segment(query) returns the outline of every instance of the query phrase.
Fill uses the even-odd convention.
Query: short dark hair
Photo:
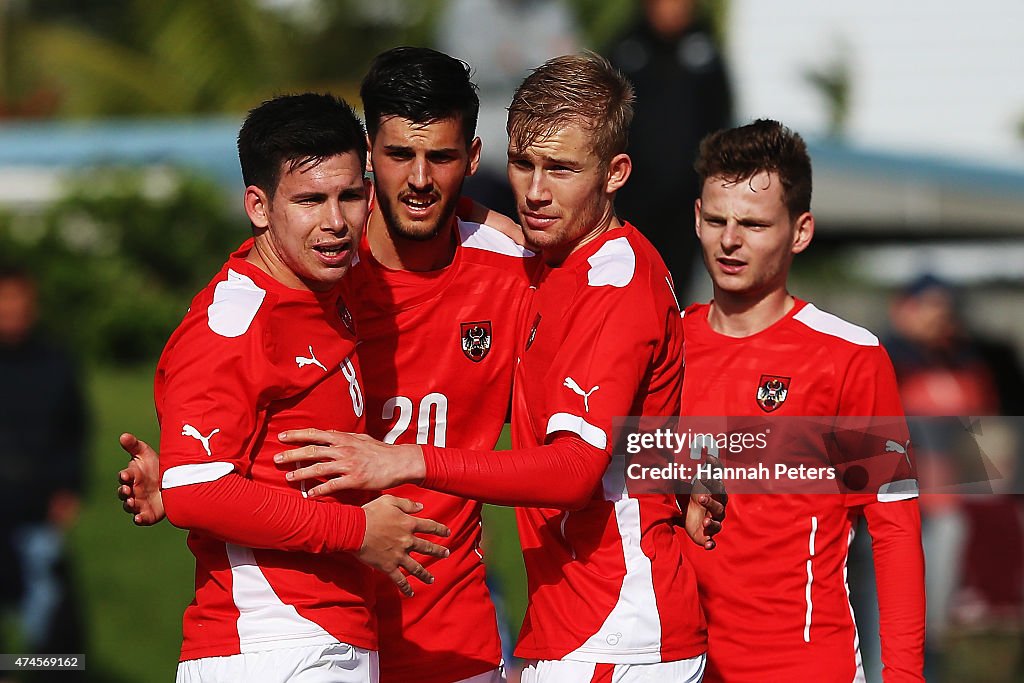
[[[783,199],[792,218],[810,210],[812,187],[812,167],[805,143],[801,136],[775,120],[759,119],[745,126],[717,131],[703,138],[695,167],[702,185],[709,178],[719,177],[731,182],[747,180],[760,172],[776,172],[782,185]]]
[[[466,146],[474,139],[479,110],[477,87],[470,79],[471,69],[466,63],[443,53],[429,48],[403,46],[391,49],[381,53],[375,58],[362,82],[360,91],[369,137],[374,140],[383,118],[395,116],[420,124],[424,124],[451,118],[460,119]]]
[[[272,197],[279,182],[283,164],[288,163],[290,169],[317,163],[333,156],[348,152],[356,152],[364,171],[366,163],[365,131],[354,111],[344,100],[328,94],[305,93],[296,95],[284,95],[266,101],[249,112],[239,132],[237,144],[243,179],[246,186],[255,185]]]
[[[549,60],[532,71],[515,91],[509,110],[507,129],[513,150],[521,152],[540,137],[544,137],[571,123],[579,124],[593,133],[592,150],[604,165],[617,154],[624,153],[627,147],[629,129],[633,116],[634,91],[631,83],[605,58],[595,53],[560,56]]]

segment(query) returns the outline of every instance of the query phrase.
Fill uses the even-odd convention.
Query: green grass
[[[496,581],[502,590],[506,615],[513,637],[517,636],[525,612],[526,600],[525,588],[526,582],[522,554],[519,542],[514,508],[485,505],[483,512],[484,557],[492,582]],[[507,450],[510,446],[509,430],[507,424],[498,445],[498,450]]]
[[[181,639],[181,615],[193,595],[193,559],[185,544],[185,533],[164,522],[152,528],[136,528],[116,497],[117,473],[128,459],[117,443],[120,432],[131,431],[154,445],[159,440],[152,399],[152,367],[132,369],[94,369],[87,377],[94,419],[92,455],[87,490],[79,523],[72,533],[71,544],[88,632],[87,665],[90,680],[114,683],[155,683],[173,680]],[[517,632],[525,608],[524,577],[513,510],[488,506],[485,510],[486,559],[490,570],[502,586],[513,633]],[[508,444],[507,430],[502,442]]]
[[[158,434],[152,400],[152,368],[128,370],[96,369],[89,374],[88,382],[94,420],[92,459],[82,514],[71,541],[88,631],[87,669],[91,680],[132,683],[173,680],[181,639],[181,616],[193,593],[193,560],[185,544],[185,533],[165,522],[153,528],[136,528],[116,497],[117,473],[128,459],[116,441],[121,431],[134,431],[142,438],[155,444]]]

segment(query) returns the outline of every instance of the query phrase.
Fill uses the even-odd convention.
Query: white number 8
[[[362,417],[364,409],[364,402],[356,371],[350,359],[347,356],[340,366],[343,375],[349,383],[349,392],[352,399],[353,409],[356,417]]]

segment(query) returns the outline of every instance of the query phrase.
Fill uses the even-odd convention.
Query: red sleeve
[[[214,481],[165,489],[162,494],[168,520],[177,527],[203,532],[227,542],[249,547],[316,553],[355,551],[361,547],[365,533],[365,512],[359,507],[314,501],[270,488],[234,474],[229,474]]]
[[[365,513],[358,507],[307,500],[296,491],[278,490],[245,477],[250,465],[251,441],[259,437],[264,417],[260,407],[275,399],[283,380],[266,350],[261,307],[254,307],[252,321],[242,333],[232,336],[216,332],[213,321],[219,313],[216,300],[208,308],[194,300],[193,309],[172,338],[160,361],[157,377],[156,397],[161,426],[160,453],[161,488],[167,515],[173,524],[248,547],[324,552],[359,549],[365,533]],[[229,281],[222,287],[245,287]]]
[[[909,433],[900,399],[894,369],[885,351],[881,346],[860,347],[849,360],[841,389],[835,428],[839,450],[833,454],[841,480],[850,485],[846,498],[847,506],[858,507],[880,501],[904,500],[917,497],[918,491],[917,476]]]
[[[867,485],[863,492],[846,494],[847,504],[863,509],[871,536],[877,588],[884,681],[888,683],[923,682],[923,656],[925,625],[925,586],[920,514],[917,498],[916,472],[894,371],[884,348],[875,346],[859,348],[850,362],[843,386],[838,415],[872,419],[859,421],[865,426],[852,431],[859,432],[857,453],[846,455],[846,464],[863,468]]]
[[[427,472],[422,487],[498,505],[581,509],[589,502],[608,465],[609,458],[605,451],[574,437],[557,437],[553,442],[539,447],[500,452],[421,446]]]
[[[924,560],[921,543],[921,527],[918,500],[910,500],[884,503],[876,502],[863,507],[871,536],[878,597],[883,670],[884,683],[923,682],[923,653],[925,634],[925,611]]]

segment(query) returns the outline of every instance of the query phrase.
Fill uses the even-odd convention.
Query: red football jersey
[[[355,264],[342,285],[358,332],[360,361],[367,372],[367,433],[388,443],[413,443],[493,450],[508,415],[519,318],[538,258],[488,225],[458,220],[456,253],[449,267],[428,273],[387,269],[374,259],[364,238]],[[495,613],[485,582],[485,570],[480,549],[481,503],[406,484],[387,492],[423,503],[422,515],[448,525],[452,536],[438,541],[450,549],[448,558],[416,557],[436,576],[434,585],[417,585],[415,597],[403,598],[391,581],[383,577],[378,583],[381,682],[451,683],[496,668],[502,658]]]
[[[598,449],[612,452],[612,419],[619,416],[676,415],[682,378],[681,322],[666,268],[651,244],[629,224],[606,233],[569,256],[559,268],[545,267],[538,273],[515,377],[513,411],[513,448],[531,448],[545,443],[558,433],[572,433]],[[706,649],[706,629],[698,602],[693,570],[683,559],[681,546],[693,543],[677,525],[680,511],[673,496],[653,495],[632,496],[626,491],[624,464],[618,457],[611,462],[590,502],[581,510],[518,508],[517,515],[528,580],[529,603],[516,654],[527,659],[564,659],[622,664],[670,661],[697,656]]]
[[[893,494],[885,490],[837,493],[733,494],[729,499],[726,521],[713,552],[687,547],[685,553],[696,568],[701,600],[708,620],[709,648],[705,681],[760,682],[767,680],[840,682],[863,680],[857,637],[846,581],[847,556],[857,515],[865,514],[872,536],[879,600],[885,681],[922,681],[924,625],[924,573],[916,492]],[[893,417],[892,448],[903,453],[909,440],[892,365],[875,335],[799,299],[791,311],[774,325],[750,337],[734,338],[714,332],[707,322],[709,306],[701,303],[688,308],[683,319],[686,363],[681,415],[791,417],[796,416]],[[872,454],[844,453],[850,463]]]
[[[284,468],[273,463],[273,455],[288,448],[274,438],[280,431],[317,425],[348,431],[363,431],[365,402],[355,357],[355,340],[338,315],[338,292],[318,293],[288,288],[245,260],[251,240],[235,252],[212,282],[193,299],[189,312],[170,339],[160,359],[155,382],[155,398],[161,427],[160,462],[163,493],[170,521],[191,527],[187,542],[196,559],[196,596],[184,615],[182,660],[339,641],[375,650],[377,641],[372,611],[373,581],[370,569],[344,550],[360,546],[366,518],[357,507],[372,497],[363,491],[323,500],[306,499],[300,484],[286,482]],[[346,516],[360,520],[346,543],[331,543],[336,524]]]

